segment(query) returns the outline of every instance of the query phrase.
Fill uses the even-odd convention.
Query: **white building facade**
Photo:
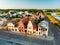
[[[31,21],[29,21],[27,27],[27,33],[29,34],[33,34],[33,25]]]
[[[15,25],[12,23],[8,23],[7,25],[8,27],[8,31],[15,32],[19,32],[18,28],[13,26]]]
[[[42,35],[47,36],[48,36],[48,31],[49,27],[48,26],[48,22],[46,21],[42,21],[42,22],[38,24],[38,35],[44,36]]]

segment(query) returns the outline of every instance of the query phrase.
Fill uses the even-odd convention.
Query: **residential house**
[[[33,21],[32,25],[33,23],[33,33],[36,33],[37,29],[38,31],[38,27]]]
[[[23,18],[27,17],[26,16],[26,14],[24,13],[22,13]]]
[[[4,25],[3,24],[3,21],[0,21],[0,26]]]
[[[7,19],[5,18],[0,18],[0,25],[5,25],[7,23]]]
[[[28,11],[25,11],[25,14],[28,15],[29,15]]]
[[[2,29],[3,21],[0,21],[0,29]]]
[[[38,27],[35,22],[34,16],[32,14],[29,19],[32,23],[33,25],[33,33],[35,33],[36,32]]]
[[[48,22],[44,20],[45,21],[40,22],[38,25],[38,35],[41,35],[48,36],[48,31],[49,27],[48,26]]]
[[[21,19],[21,20],[23,23],[25,28],[27,28],[27,25],[29,20],[27,16]]]
[[[29,21],[27,27],[27,33],[29,34],[33,34],[33,25],[31,21]]]
[[[18,17],[23,18],[22,14],[24,13],[22,12],[18,12],[16,13]]]
[[[17,32],[19,32],[18,28],[16,27],[15,26],[13,23],[9,23],[7,24],[8,28],[8,31]]]
[[[18,28],[19,32],[24,33],[25,33],[25,29],[24,25],[22,21],[19,21],[18,24]]]
[[[0,29],[4,29],[5,28],[2,28],[6,26],[8,21],[7,20],[6,18],[0,18]]]
[[[10,17],[15,16],[16,16],[16,12],[13,10],[12,10],[8,12],[10,16]]]
[[[21,11],[16,13],[21,14],[24,12]]]

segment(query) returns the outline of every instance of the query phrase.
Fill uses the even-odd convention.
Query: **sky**
[[[60,8],[60,0],[0,0],[0,9],[56,9]]]

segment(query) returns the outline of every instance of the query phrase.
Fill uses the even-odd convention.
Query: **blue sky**
[[[40,9],[53,8],[60,8],[60,0],[0,0],[0,9],[9,9],[9,8],[13,9],[14,7],[14,9],[18,8],[21,9],[19,8],[28,9]]]

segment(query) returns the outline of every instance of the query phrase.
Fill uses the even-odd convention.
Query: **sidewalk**
[[[54,36],[53,35],[52,36],[50,32],[50,36],[49,34],[45,39],[45,36],[35,35],[29,35],[20,33],[16,33],[4,31],[7,33],[16,34],[17,35],[21,35],[26,37],[26,36],[31,38],[35,38],[45,40],[54,40]]]
[[[26,41],[15,39],[11,38],[7,39],[7,38],[0,37],[0,40],[5,40],[3,41],[15,43],[23,45],[42,45],[40,44],[34,43]],[[2,41],[2,43],[3,43],[3,42]]]
[[[37,36],[29,35],[24,35],[23,33],[23,35],[19,33],[15,33],[17,34],[10,32],[11,33],[7,32],[0,32],[0,39],[4,40],[8,42],[19,43],[17,44],[28,45],[53,45],[53,41],[54,39],[51,40],[50,38],[41,37]],[[47,40],[48,38],[49,40]],[[40,38],[40,39],[39,40],[39,38]]]

